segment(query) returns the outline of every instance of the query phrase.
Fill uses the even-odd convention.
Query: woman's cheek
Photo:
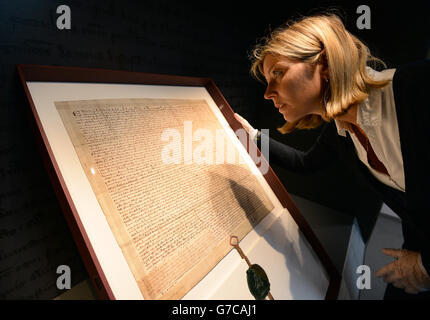
[[[288,97],[287,102],[291,104],[296,104],[300,101],[300,97],[304,88],[300,82],[300,79],[296,78],[297,79],[291,78],[289,80],[288,78],[286,85],[285,84],[286,92],[286,96]]]
[[[291,91],[292,97],[297,104],[302,106],[302,107],[306,108],[312,105],[319,99],[320,91],[318,87],[318,83],[313,79],[309,79],[306,74],[302,74],[302,76],[295,79],[291,84]]]

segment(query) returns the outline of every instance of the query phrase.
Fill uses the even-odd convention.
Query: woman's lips
[[[285,112],[286,107],[286,106],[287,105],[283,104],[278,107],[278,110],[281,114],[284,110]]]

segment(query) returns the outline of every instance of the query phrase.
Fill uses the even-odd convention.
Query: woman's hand
[[[406,293],[415,294],[430,288],[430,279],[425,269],[422,264],[420,253],[403,249],[383,249],[383,253],[396,258],[395,261],[378,270],[375,275],[378,277],[383,277],[385,282],[392,283],[395,287],[404,289]]]
[[[237,120],[241,123],[244,128],[248,133],[250,135],[251,139],[255,139],[256,136],[258,132],[258,130],[253,128],[246,119],[245,119],[238,114],[236,112],[234,115]]]

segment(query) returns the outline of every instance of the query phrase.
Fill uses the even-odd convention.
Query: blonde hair
[[[296,129],[310,129],[320,126],[324,121],[329,122],[335,117],[343,114],[353,105],[361,102],[367,98],[369,88],[380,88],[388,84],[390,80],[384,81],[377,81],[371,78],[366,72],[368,62],[379,62],[386,68],[383,61],[372,56],[368,47],[357,38],[346,30],[341,19],[336,14],[320,14],[315,16],[309,16],[297,21],[291,21],[275,30],[267,37],[263,39],[263,43],[256,46],[252,53],[252,63],[251,72],[258,80],[265,82],[263,70],[263,64],[265,57],[269,54],[283,56],[291,60],[304,62],[314,65],[318,63],[324,63],[328,68],[328,81],[323,88],[323,106],[322,115],[310,114],[292,123],[288,122],[278,129],[282,133],[287,133]]]

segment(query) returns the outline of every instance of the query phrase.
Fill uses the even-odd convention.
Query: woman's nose
[[[264,98],[268,100],[273,99],[275,96],[275,92],[269,84],[266,88],[264,95]]]

